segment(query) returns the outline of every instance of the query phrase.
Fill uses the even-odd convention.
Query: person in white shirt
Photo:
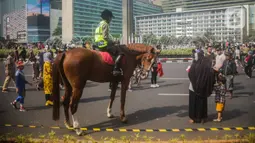
[[[222,67],[223,63],[226,59],[226,56],[225,56],[220,48],[218,48],[217,51],[216,62],[214,67],[217,71]]]
[[[241,47],[237,46],[235,52],[235,60],[237,67],[240,65],[241,65],[240,61],[240,57],[241,51],[240,53],[240,48]]]

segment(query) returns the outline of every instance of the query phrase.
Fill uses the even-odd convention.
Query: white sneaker
[[[159,87],[159,85],[157,84],[155,84],[155,87]]]
[[[150,84],[152,85],[149,87],[154,88],[156,87],[155,84]]]

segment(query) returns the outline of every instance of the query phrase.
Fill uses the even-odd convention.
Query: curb
[[[241,140],[243,143],[247,143],[250,141],[246,139],[230,139],[228,140],[206,140],[192,141],[194,140],[189,141],[185,140],[186,141],[171,141],[170,139],[170,142],[179,143],[192,143],[196,142],[211,143],[240,143]],[[110,140],[111,139],[103,141],[91,140],[83,139],[85,140],[79,139],[70,139],[71,142],[88,143],[97,143],[101,142],[106,143],[110,143],[114,142]],[[127,140],[129,141],[115,141],[118,143],[145,143],[147,142],[152,143],[150,142],[159,143],[169,143],[169,141],[142,141],[136,140],[138,141],[133,141]],[[49,142],[47,143],[53,142],[57,142],[53,139],[44,139],[34,138],[30,140],[34,142]],[[9,138],[5,140],[1,140],[8,143],[9,142],[15,142],[15,139],[13,138]],[[63,143],[68,142],[68,141],[61,139],[57,139],[58,142]]]
[[[227,127],[203,128],[193,128],[175,129],[134,129],[116,128],[89,128],[83,127],[85,128],[79,128],[84,131],[105,132],[137,132],[135,133],[142,132],[159,132],[163,133],[170,132],[196,132],[215,131],[236,131],[251,130],[255,131],[255,127],[253,126],[249,126],[251,127]],[[42,126],[28,125],[24,125],[20,124],[16,125],[10,124],[3,124],[5,125],[0,125],[0,127],[5,127],[24,128],[36,128],[61,129],[66,129],[66,128],[58,126],[46,126],[40,125]],[[68,130],[73,130],[73,128],[68,128]]]

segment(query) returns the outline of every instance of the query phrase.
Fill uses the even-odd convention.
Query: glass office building
[[[92,0],[73,0],[73,35],[74,37],[85,36],[92,36],[101,19],[100,15],[103,10],[107,8],[108,9],[112,11],[115,17],[112,21],[111,26],[110,24],[111,34],[113,35],[118,34],[118,35],[122,33],[122,0],[96,0],[98,1]],[[142,15],[147,14],[153,14],[162,12],[162,11],[161,7],[152,4],[147,1],[138,0],[134,0],[133,6],[134,8],[134,16]]]

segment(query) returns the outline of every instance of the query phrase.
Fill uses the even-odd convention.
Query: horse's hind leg
[[[70,84],[69,84],[65,86],[65,92],[63,104],[64,109],[65,119],[64,123],[67,128],[71,128],[71,126],[69,118],[69,110],[70,98],[72,94],[72,86],[71,88]]]
[[[118,82],[112,82],[111,91],[110,100],[107,110],[107,117],[109,118],[113,118],[114,117],[111,112],[113,102],[115,98],[117,88],[118,84]]]
[[[79,101],[82,94],[83,88],[73,88],[73,96],[72,94],[70,105],[71,111],[73,122],[73,126],[75,130],[77,135],[82,135],[82,129],[81,131],[77,116],[75,114],[77,110]]]

